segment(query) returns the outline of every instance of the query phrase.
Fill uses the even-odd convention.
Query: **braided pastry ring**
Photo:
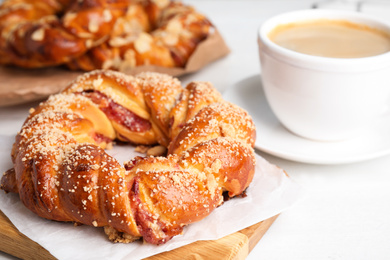
[[[7,192],[17,192],[27,208],[44,218],[60,221],[69,221],[103,228],[111,241],[128,242],[141,238],[152,244],[163,244],[182,231],[183,226],[203,219],[223,202],[223,192],[232,198],[243,193],[253,178],[255,163],[254,151],[255,129],[252,119],[244,110],[223,100],[209,82],[193,82],[183,89],[178,80],[165,74],[143,73],[134,77],[111,71],[94,71],[78,77],[64,92],[50,97],[31,112],[17,136],[12,152],[14,168],[2,176],[1,188]],[[117,160],[107,154],[104,150],[115,138],[136,143],[150,144],[158,142],[168,148],[168,155],[164,157],[137,157],[121,166]]]
[[[27,68],[37,68],[64,64],[74,70],[90,71],[96,69],[110,69],[124,71],[136,66],[145,65],[154,65],[166,67],[183,67],[199,43],[205,39],[211,31],[212,25],[208,19],[193,8],[174,1],[164,0],[45,0],[38,1],[32,0],[6,0],[0,7],[0,64],[10,64]]]

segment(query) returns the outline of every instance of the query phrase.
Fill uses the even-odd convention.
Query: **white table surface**
[[[292,207],[281,214],[246,259],[252,260],[259,259],[390,259],[390,155],[363,162],[339,165],[320,165],[299,163],[282,159],[258,152],[262,157],[284,169],[290,176],[307,190],[307,196]],[[255,1],[251,0],[227,0],[223,1],[187,0],[186,3],[190,3],[207,15],[221,32],[231,50],[229,55],[198,72],[181,78],[183,83],[195,80],[206,80],[211,82],[222,92],[236,83],[260,73],[256,36],[258,27],[269,17],[287,11],[312,8],[314,0]],[[28,108],[36,105],[36,103],[0,109],[0,135],[15,135],[27,114]],[[0,258],[12,259],[14,258],[0,252]],[[257,136],[261,139],[261,132]]]

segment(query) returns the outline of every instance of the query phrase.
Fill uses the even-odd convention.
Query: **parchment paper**
[[[20,69],[22,68],[0,66],[0,107],[14,105],[42,99],[52,94],[57,93],[66,87],[71,81],[84,72],[73,71],[60,67],[37,69]],[[229,50],[218,30],[214,30],[207,39],[200,43],[197,47],[184,68],[168,68],[150,65],[137,67],[122,72],[131,75],[146,71],[151,71],[165,73],[174,76],[179,76],[197,71],[212,62],[228,54]]]
[[[44,247],[54,256],[59,259],[140,259],[189,244],[198,240],[207,240],[218,239],[269,218],[292,206],[296,201],[303,197],[304,191],[300,186],[288,177],[283,170],[271,164],[261,157],[256,155],[257,163],[254,179],[247,191],[247,198],[235,198],[226,202],[201,221],[190,225],[185,228],[183,235],[176,236],[166,244],[158,246],[143,243],[139,241],[129,244],[114,244],[107,240],[102,228],[95,228],[87,226],[74,227],[71,223],[61,223],[47,220],[37,216],[24,207],[16,194],[6,194],[0,190],[0,208],[17,228],[21,232]],[[15,137],[0,135],[0,169],[2,173],[11,167],[10,150]],[[121,162],[131,159],[137,154],[132,146],[115,146],[108,152]]]

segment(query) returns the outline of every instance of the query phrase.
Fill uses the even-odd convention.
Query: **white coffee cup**
[[[343,11],[311,9],[291,12],[276,16],[263,23],[258,32],[259,51],[261,64],[261,73],[263,86],[268,103],[276,116],[284,126],[292,132],[306,138],[324,141],[335,141],[349,138],[364,131],[366,127],[388,112],[390,101],[390,52],[375,56],[360,58],[328,58],[299,53],[280,46],[271,41],[268,37],[269,32],[278,25],[324,18],[338,20],[345,20],[390,32],[390,24],[360,13]]]

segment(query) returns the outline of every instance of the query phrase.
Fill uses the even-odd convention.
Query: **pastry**
[[[223,100],[221,96],[209,82],[193,82],[183,88],[178,80],[168,75],[148,72],[131,77],[115,71],[98,70],[87,73],[79,77],[60,93],[52,96],[31,111],[15,141],[12,152],[14,168],[6,172],[1,179],[1,187],[5,192],[17,192],[25,206],[40,216],[51,220],[72,222],[104,228],[110,240],[118,242],[130,242],[142,237],[147,243],[158,244],[164,243],[182,232],[184,226],[203,219],[224,202],[224,196],[233,197],[243,194],[253,178],[255,165],[254,146],[256,133],[254,124],[247,112],[237,106]],[[110,148],[114,139],[140,145],[158,144],[167,148],[167,156],[136,157],[123,165],[106,153],[104,149]]]
[[[176,1],[162,0],[51,0],[6,0],[0,7],[0,64],[9,65],[14,65],[25,68],[38,68],[52,66],[64,65],[71,69],[89,71],[97,69],[109,69],[123,71],[136,66],[145,65],[155,65],[165,67],[184,67],[196,47],[212,33],[214,28],[208,19],[193,8]]]

